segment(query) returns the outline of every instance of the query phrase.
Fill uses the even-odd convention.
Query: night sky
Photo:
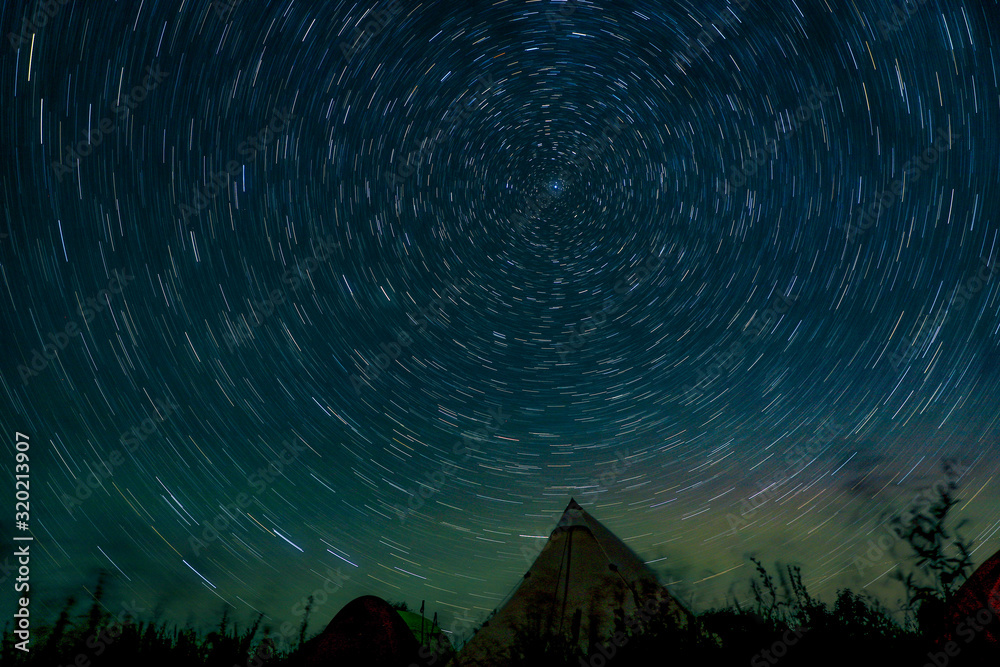
[[[446,629],[456,615],[482,619],[517,583],[572,496],[624,540],[697,612],[746,595],[752,556],[801,566],[809,591],[831,601],[838,587],[867,588],[895,609],[904,590],[891,576],[907,549],[884,526],[937,480],[955,485],[977,564],[999,548],[1000,252],[1000,8],[996,1],[556,2],[55,1],[35,14],[35,3],[3,3],[0,75],[3,216],[0,220],[0,314],[3,318],[0,416],[8,506],[0,520],[5,542],[14,534],[14,433],[30,435],[32,613],[37,622],[54,617],[69,594],[86,603],[101,570],[108,570],[108,611],[128,600],[173,622],[213,626],[227,605],[233,618],[299,623],[302,598],[327,586],[309,627],[315,633],[349,600],[366,592],[438,612]]]

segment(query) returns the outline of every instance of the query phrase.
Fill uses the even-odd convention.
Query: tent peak
[[[655,573],[618,537],[571,498],[563,515],[547,541],[535,555],[528,571],[510,596],[462,649],[455,664],[465,667],[509,667],[517,656],[519,637],[560,638],[582,651],[588,651],[594,643],[613,636],[626,618],[635,618],[642,609],[657,609],[677,628],[686,626],[688,614],[660,583]],[[533,553],[527,546],[521,553],[527,557]]]

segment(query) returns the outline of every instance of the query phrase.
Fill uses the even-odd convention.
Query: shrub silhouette
[[[775,576],[756,558],[749,559],[757,571],[749,586],[751,603],[732,602],[727,606],[696,614],[687,626],[675,624],[666,608],[639,625],[629,623],[620,600],[613,600],[617,644],[612,637],[581,636],[584,618],[567,618],[567,637],[545,636],[540,618],[528,618],[518,633],[509,667],[583,667],[600,664],[617,667],[699,664],[783,667],[837,665],[924,665],[933,646],[935,622],[929,618],[935,603],[943,605],[951,598],[971,568],[968,545],[957,532],[945,529],[949,510],[956,504],[951,488],[937,498],[924,518],[917,518],[905,536],[914,551],[915,570],[899,576],[907,592],[906,614],[900,623],[883,604],[868,595],[841,588],[831,605],[817,599],[807,589],[798,566],[779,564]],[[5,627],[0,659],[5,666],[46,667],[73,664],[81,654],[95,667],[123,665],[149,667],[280,667],[293,665],[292,651],[276,655],[261,613],[245,631],[230,621],[228,608],[223,610],[218,624],[210,632],[200,632],[190,627],[168,629],[156,611],[150,621],[113,616],[103,604],[108,582],[107,573],[100,574],[89,607],[78,615],[76,598],[69,597],[51,627],[37,627],[29,654],[15,649],[10,622]],[[996,655],[973,657],[971,649],[963,664],[996,664]],[[450,654],[436,661],[436,667],[443,667]],[[305,638],[306,620],[300,629],[300,640]]]
[[[961,520],[951,532],[946,526],[949,513],[958,501],[954,494],[958,487],[951,475],[950,463],[945,462],[944,471],[949,481],[944,488],[937,488],[937,496],[927,509],[927,513],[919,512],[909,522],[900,516],[894,517],[891,522],[911,549],[916,568],[905,574],[901,571],[893,576],[904,585],[907,597],[905,608],[916,620],[916,626],[924,636],[937,637],[942,633],[945,610],[960,586],[967,579],[973,568],[970,552],[973,541],[966,541],[959,532],[966,522]]]

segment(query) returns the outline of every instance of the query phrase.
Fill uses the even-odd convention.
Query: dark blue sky
[[[214,623],[226,604],[237,619],[263,610],[271,623],[298,622],[299,600],[327,586],[312,631],[360,593],[427,603],[444,619],[484,616],[516,583],[571,497],[619,535],[697,610],[745,595],[751,556],[800,565],[809,589],[828,600],[839,587],[867,587],[894,609],[903,590],[891,577],[907,550],[885,528],[889,516],[920,504],[921,491],[939,480],[955,485],[978,563],[998,549],[997,422],[1000,322],[998,8],[994,2],[852,3],[522,2],[147,2],[52,4],[51,16],[16,1],[0,8],[4,215],[0,223],[0,312],[3,316],[0,427],[11,447],[0,465],[13,482],[15,431],[31,435],[32,613],[51,618],[70,593],[85,601],[101,569],[109,573],[108,608],[128,599],[179,622]],[[14,535],[13,506],[0,525]]]

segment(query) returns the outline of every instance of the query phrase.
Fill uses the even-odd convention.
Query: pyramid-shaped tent
[[[644,608],[647,615],[665,615],[660,620],[683,628],[691,616],[660,584],[655,574],[617,537],[576,503],[571,500],[558,524],[518,587],[496,613],[461,650],[452,664],[456,667],[497,667],[510,664],[520,636],[547,640],[562,638],[584,651],[591,652],[598,642],[605,642],[630,619],[640,617]]]
[[[407,667],[419,659],[419,645],[403,618],[387,602],[375,596],[367,595],[355,599],[343,607],[320,634],[306,642],[291,663],[308,667]]]

